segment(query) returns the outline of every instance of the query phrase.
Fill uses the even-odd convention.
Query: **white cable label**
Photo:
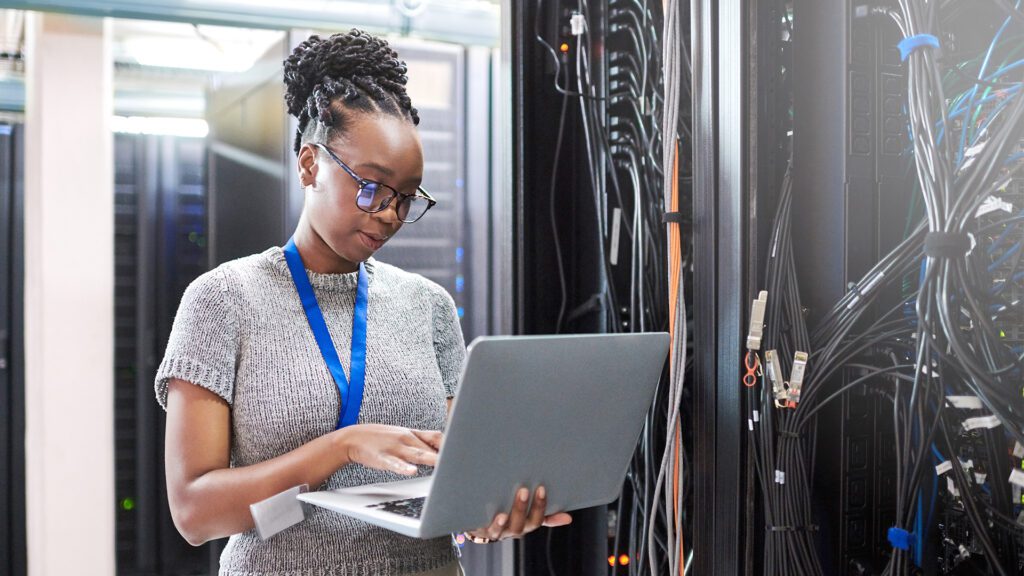
[[[976,483],[980,485],[980,484],[984,484],[987,478],[987,473],[983,473],[975,472],[974,475]]]
[[[572,36],[579,36],[583,34],[585,29],[585,17],[581,14],[577,12],[572,14],[570,18],[570,25]]]
[[[947,489],[949,493],[955,497],[961,496],[958,490],[952,477],[947,475]]]
[[[1014,468],[1011,472],[1009,479],[1010,483],[1020,487],[1024,488],[1024,472],[1020,469]]]
[[[755,422],[759,422],[759,411],[757,410],[753,410],[753,421]],[[1024,451],[1024,448],[1022,448],[1022,451]]]
[[[1012,214],[1014,210],[1013,204],[995,196],[990,195],[979,207],[975,213],[975,217],[979,217],[1000,210]]]
[[[1013,451],[1013,456],[1017,458],[1024,459],[1024,447],[1020,443],[1015,441],[1015,445]]]
[[[947,396],[947,401],[954,407],[960,409],[979,409],[983,408],[981,401],[978,397],[970,395],[963,396]]]
[[[748,419],[748,428],[751,433],[754,429],[754,424],[753,419]]]
[[[968,431],[976,429],[991,429],[1001,425],[1001,423],[997,416],[993,415],[983,416],[966,419],[962,424],[964,430]]]
[[[968,148],[964,153],[964,157],[967,158],[975,156],[979,153],[984,149],[988,142],[986,140],[974,146]]]
[[[775,482],[779,484],[784,484],[785,482],[785,474],[783,471],[779,470],[775,470]]]
[[[941,463],[935,467],[937,477],[949,471],[952,470],[952,462],[948,460]]]
[[[614,208],[612,218],[612,226],[609,256],[610,264],[613,266],[617,265],[618,261],[619,244],[620,238],[621,216],[621,208]]]

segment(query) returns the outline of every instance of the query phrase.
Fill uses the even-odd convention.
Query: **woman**
[[[166,353],[156,376],[156,397],[167,410],[166,463],[169,503],[177,529],[193,545],[232,534],[221,558],[221,575],[316,575],[458,574],[451,538],[415,540],[321,509],[313,509],[307,519],[263,542],[255,532],[249,505],[298,485],[328,489],[386,481],[427,473],[436,460],[443,426],[465,352],[453,299],[437,284],[371,258],[404,224],[420,218],[434,203],[421,184],[424,158],[415,126],[419,119],[405,90],[406,68],[384,41],[356,30],[324,39],[315,36],[299,45],[284,63],[287,108],[297,119],[297,175],[306,195],[303,212],[290,244],[224,264],[194,281],[182,298]],[[565,513],[544,518],[544,491],[521,488],[512,509],[470,536],[483,539],[518,537],[543,525],[563,525],[572,519]]]

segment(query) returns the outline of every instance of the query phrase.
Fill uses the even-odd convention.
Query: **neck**
[[[296,246],[306,268],[312,272],[324,274],[351,273],[359,270],[359,263],[353,263],[341,257],[310,227],[303,214],[293,236]]]

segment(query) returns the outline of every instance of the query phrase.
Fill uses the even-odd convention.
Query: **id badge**
[[[288,528],[302,522],[306,516],[305,505],[297,499],[298,494],[308,492],[308,485],[304,484],[289,489],[256,503],[249,505],[257,533],[262,540],[266,540]]]

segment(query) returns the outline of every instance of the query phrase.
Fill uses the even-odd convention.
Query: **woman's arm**
[[[338,469],[352,462],[408,475],[416,473],[416,464],[434,466],[441,440],[441,433],[380,425],[354,425],[327,434],[278,457],[250,466],[230,468],[230,408],[224,400],[208,390],[179,379],[171,379],[168,392],[165,461],[169,503],[175,526],[190,544],[197,546],[207,541],[252,529],[254,525],[248,506],[298,485],[318,486]]]

